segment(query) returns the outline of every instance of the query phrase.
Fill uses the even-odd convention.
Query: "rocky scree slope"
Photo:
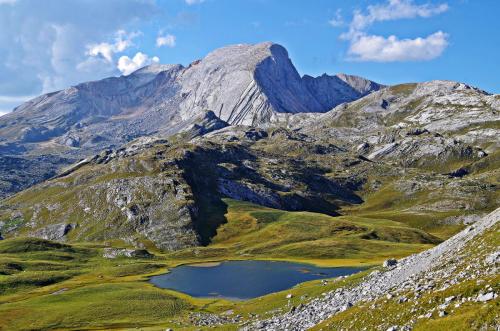
[[[498,248],[498,237],[500,214],[499,208],[441,244],[427,251],[387,264],[387,266],[368,275],[358,284],[324,293],[323,297],[314,299],[294,307],[287,313],[254,323],[242,329],[247,330],[303,330],[308,329],[326,320],[317,329],[355,329],[370,328],[378,330],[409,330],[426,324],[427,329],[438,326],[439,320],[454,314],[460,318],[463,309],[471,306],[475,307],[476,315],[480,310],[495,311],[495,302],[498,303],[498,269],[500,265],[500,252]],[[498,309],[497,314],[483,320],[472,319],[473,325],[466,325],[475,329],[495,329],[499,322]],[[464,284],[473,284],[470,289],[463,289]],[[395,314],[387,313],[393,308]],[[461,320],[454,320],[455,325]],[[353,315],[348,314],[353,310]]]
[[[342,102],[352,101],[368,93],[379,89],[383,86],[359,77],[343,75],[301,78],[288,57],[288,53],[282,46],[268,42],[254,45],[234,45],[215,50],[201,60],[195,61],[186,67],[179,65],[153,65],[140,69],[128,76],[113,77],[93,82],[82,83],[64,90],[42,95],[23,104],[7,115],[0,117],[0,141],[1,163],[16,163],[10,170],[1,172],[0,198],[51,176],[63,166],[107,148],[115,148],[138,137],[154,134],[168,135],[176,133],[193,124],[194,120],[207,110],[213,111],[217,117],[231,125],[241,124],[259,126],[275,121],[277,113],[325,112]],[[44,163],[41,168],[29,166],[34,162]]]

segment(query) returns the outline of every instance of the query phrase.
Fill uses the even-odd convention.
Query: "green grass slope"
[[[291,212],[264,207],[250,203],[228,199],[223,199],[227,206],[226,223],[219,227],[209,246],[192,248],[169,254],[174,259],[214,259],[237,258],[245,259],[254,258],[300,260],[306,260],[318,263],[336,264],[377,263],[389,257],[400,257],[426,249],[439,242],[439,239],[421,230],[413,228],[405,224],[387,219],[375,219],[353,216],[332,217],[327,215],[309,212]]]

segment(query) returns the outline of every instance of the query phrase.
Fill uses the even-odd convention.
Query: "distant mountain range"
[[[117,147],[135,138],[155,134],[173,134],[193,124],[193,120],[208,110],[213,111],[216,116],[231,125],[268,126],[278,121],[279,115],[312,112],[325,112],[342,103],[356,100],[384,86],[360,77],[342,74],[334,76],[323,75],[315,78],[308,76],[300,77],[288,56],[287,51],[280,45],[267,42],[254,45],[234,45],[215,50],[202,59],[195,61],[186,67],[179,65],[152,65],[140,69],[128,76],[114,77],[92,82],[83,83],[64,90],[43,95],[21,105],[12,112],[0,118],[0,151],[2,155],[0,162],[0,197],[12,193],[55,174],[60,167],[106,148]],[[36,169],[29,165],[34,162],[44,164]],[[5,174],[7,167],[17,169]]]

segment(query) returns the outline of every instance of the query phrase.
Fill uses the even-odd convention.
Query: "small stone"
[[[447,312],[445,311],[440,311],[439,313],[439,317],[443,317],[447,315]]]
[[[500,251],[495,251],[497,252],[492,253],[488,256],[486,257],[485,262],[487,262],[489,264],[495,265],[496,263],[500,263]]]
[[[398,330],[398,326],[392,326],[388,328],[387,331],[397,331]]]
[[[478,301],[482,302],[486,302],[491,300],[495,298],[496,296],[497,295],[493,292],[489,292],[485,294],[482,294],[478,295],[477,300]]]
[[[287,300],[288,299],[290,299],[294,296],[290,293],[286,295]]]
[[[448,303],[454,300],[455,298],[455,296],[451,296],[446,298],[445,297],[445,302]]]
[[[393,267],[397,265],[397,260],[395,259],[387,259],[389,260],[385,260],[383,264],[383,267],[388,268],[389,268]]]

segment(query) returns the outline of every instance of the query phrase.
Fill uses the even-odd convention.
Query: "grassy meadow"
[[[168,253],[152,250],[153,258],[125,258],[105,259],[102,250],[111,243],[75,243],[70,245],[32,238],[19,238],[0,241],[0,330],[50,329],[125,329],[138,327],[153,330],[169,327],[179,330],[200,329],[192,325],[190,316],[192,312],[240,314],[244,320],[256,314],[263,316],[272,312],[288,310],[290,304],[306,301],[344,284],[357,282],[363,273],[338,281],[331,281],[326,284],[320,281],[305,282],[289,290],[245,301],[231,301],[220,299],[196,299],[181,293],[157,288],[147,282],[150,276],[166,272],[170,268],[180,264],[235,259],[263,259],[296,261],[325,266],[376,266],[388,257],[402,257],[428,248],[442,241],[438,237],[411,226],[411,222],[398,221],[391,217],[381,217],[374,214],[359,216],[353,214],[337,217],[309,212],[292,212],[263,207],[246,202],[224,199],[227,208],[226,223],[220,226],[209,245]],[[226,329],[235,329],[238,325],[225,325]],[[287,293],[293,293],[293,300],[286,299]]]

